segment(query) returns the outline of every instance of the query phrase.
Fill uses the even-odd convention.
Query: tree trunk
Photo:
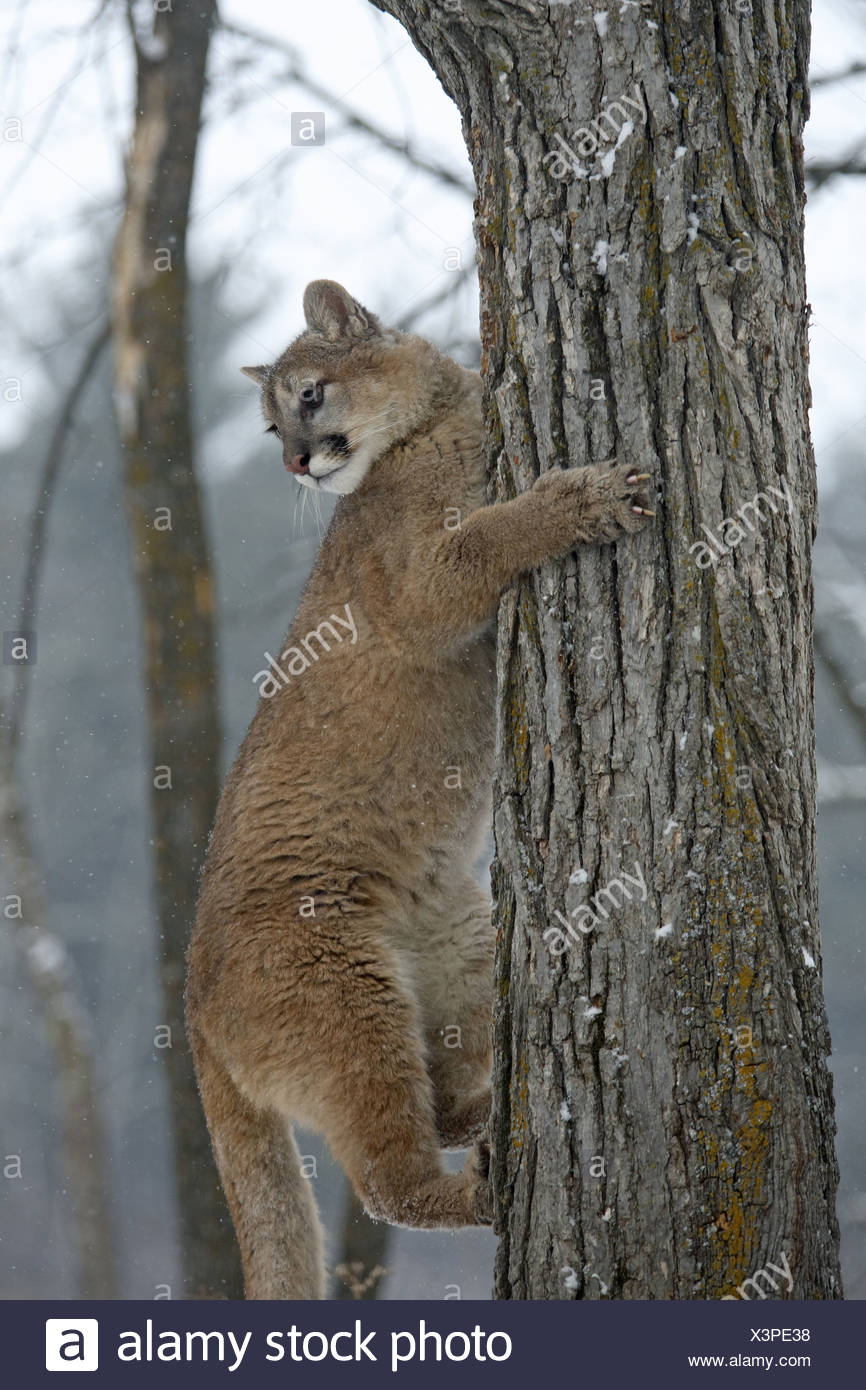
[[[809,437],[801,131],[807,112],[808,4],[800,0],[751,7],[697,0],[689,5],[592,7],[481,0],[377,0],[404,24],[459,106],[478,188],[476,210],[493,497],[525,490],[540,471],[620,456],[654,477],[658,519],[639,537],[546,566],[505,596],[500,613],[495,893],[499,937],[492,1162],[501,1236],[495,1290],[503,1298],[736,1298],[744,1280],[781,1265],[773,1297],[840,1298],[833,1111],[817,920],[810,554],[816,518],[814,461]]]
[[[193,458],[187,360],[187,284],[185,242],[209,36],[214,13],[213,0],[157,12],[152,33],[136,34],[137,83],[135,131],[129,160],[126,205],[116,248],[113,303],[117,412],[125,455],[125,489],[142,617],[151,761],[150,780],[156,905],[159,925],[163,1015],[154,1025],[168,1025],[166,1059],[174,1135],[186,1297],[212,1292],[239,1298],[242,1284],[235,1239],[213,1159],[184,1030],[183,999],[186,945],[194,914],[199,872],[220,786],[220,740],[211,575],[207,540]]]

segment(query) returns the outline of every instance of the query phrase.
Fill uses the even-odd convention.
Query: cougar
[[[486,504],[481,379],[419,337],[387,328],[334,281],[310,283],[304,295],[305,328],[273,365],[242,369],[259,385],[267,429],[281,441],[284,466],[303,486],[341,495],[279,661],[282,679],[261,683],[261,699],[221,797],[206,860],[189,956],[187,1019],[203,1106],[241,1249],[247,1298],[324,1298],[323,1242],[314,1199],[291,1133],[294,1122],[322,1133],[372,1217],[408,1227],[455,1228],[491,1222],[484,1140],[490,1097],[493,932],[489,901],[472,875],[489,822],[494,730],[494,620],[500,594],[521,574],[581,543],[608,542],[639,528],[650,513],[641,486],[648,476],[618,463],[548,471],[514,500]],[[463,1171],[445,1171],[442,1150],[471,1149]]]

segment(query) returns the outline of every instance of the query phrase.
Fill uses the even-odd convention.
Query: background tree
[[[0,703],[0,854],[12,893],[2,897],[4,926],[12,927],[52,1054],[60,1115],[58,1158],[75,1251],[77,1295],[88,1300],[117,1298],[117,1264],[109,1190],[102,1107],[94,1061],[94,1028],[82,1001],[80,985],[63,938],[46,929],[39,876],[27,830],[26,811],[15,766],[15,721]]]
[[[660,497],[657,523],[636,541],[577,555],[527,578],[501,605],[499,743],[495,805],[499,999],[495,1031],[494,1176],[502,1229],[495,1285],[500,1298],[708,1298],[725,1296],[768,1261],[787,1255],[796,1298],[840,1297],[834,1128],[817,920],[810,551],[815,523],[814,462],[809,438],[801,132],[807,111],[808,4],[792,0],[773,9],[700,0],[692,6],[542,7],[529,0],[494,3],[373,0],[403,23],[459,107],[474,173],[493,496],[512,496],[549,467],[581,465],[617,453],[651,471]],[[736,523],[736,514],[774,486],[787,501]]]
[[[126,201],[115,252],[112,307],[117,413],[125,460],[124,485],[145,648],[145,681],[150,740],[154,872],[163,1009],[170,1045],[164,1052],[168,1069],[186,1297],[213,1291],[236,1298],[242,1288],[236,1244],[201,1109],[184,1024],[183,998],[186,946],[195,909],[200,868],[216,806],[221,774],[219,711],[210,558],[193,453],[188,376],[186,239],[209,39],[215,10],[213,0],[147,13],[145,29],[137,29],[133,6],[128,11],[136,58],[136,119],[128,163]]]

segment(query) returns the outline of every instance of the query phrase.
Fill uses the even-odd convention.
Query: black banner
[[[696,1387],[756,1373],[786,1384],[844,1384],[862,1361],[862,1311],[857,1304],[753,1300],[684,1303],[616,1302],[499,1303],[487,1302],[292,1303],[166,1302],[13,1302],[0,1304],[4,1381],[11,1386],[56,1385],[55,1374],[74,1370],[93,1377],[92,1384],[119,1388],[172,1385],[196,1390],[223,1384],[242,1387],[412,1386],[518,1387],[533,1390],[538,1372],[567,1375],[570,1385],[602,1380],[608,1388],[641,1384]]]

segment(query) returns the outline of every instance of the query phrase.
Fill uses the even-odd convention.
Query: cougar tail
[[[326,1295],[321,1226],[311,1185],[301,1170],[299,1155],[287,1120],[274,1111],[256,1108],[242,1093],[202,1037],[193,1033],[192,1041],[201,1096],[218,1167],[240,1246],[247,1299],[320,1300]]]

